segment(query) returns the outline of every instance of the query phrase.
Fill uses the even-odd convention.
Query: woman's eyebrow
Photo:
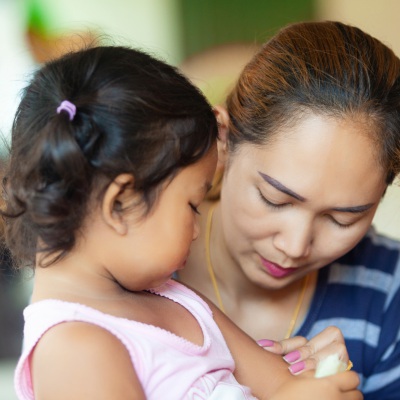
[[[331,210],[333,211],[342,212],[358,214],[358,213],[362,213],[370,209],[374,204],[375,203],[369,203],[369,204],[357,206],[343,207],[336,207]]]
[[[278,190],[302,202],[308,201],[307,200],[307,199],[300,195],[296,193],[282,184],[282,183],[268,175],[258,171],[259,175],[267,182],[272,186]]]
[[[282,183],[268,175],[258,171],[259,175],[267,182],[272,186],[278,190],[302,202],[308,201],[307,199],[300,195],[294,192],[290,189],[283,185]],[[342,207],[338,207],[332,208],[332,212],[333,211],[356,214],[362,213],[368,210],[374,206],[374,203],[368,203],[368,204],[357,206]]]

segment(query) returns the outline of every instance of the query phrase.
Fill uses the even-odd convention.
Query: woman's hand
[[[271,400],[285,400],[289,399],[304,400],[362,400],[363,398],[361,392],[356,389],[359,383],[358,375],[354,372],[346,372],[324,378],[316,378],[310,377],[310,373],[304,375],[293,381],[288,382],[281,387],[271,398]]]
[[[332,354],[338,354],[340,360],[346,364],[350,361],[343,336],[339,328],[332,326],[327,328],[310,340],[299,336],[277,342],[264,339],[257,342],[264,349],[276,354],[284,355],[283,359],[290,365],[289,369],[292,374],[297,375],[309,370],[315,370],[321,360]]]

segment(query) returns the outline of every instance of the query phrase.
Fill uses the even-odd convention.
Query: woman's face
[[[355,246],[369,228],[377,207],[386,187],[384,171],[378,165],[373,145],[363,130],[366,126],[360,122],[310,115],[299,122],[296,126],[282,131],[269,144],[262,146],[243,144],[233,154],[229,155],[221,196],[221,210],[222,226],[227,248],[234,261],[238,264],[250,281],[268,289],[279,289],[299,279],[311,271],[321,268],[343,255]]]

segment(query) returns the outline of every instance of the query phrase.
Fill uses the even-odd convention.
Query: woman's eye
[[[261,192],[260,190],[259,193],[259,194],[263,202],[269,206],[270,207],[274,209],[280,209],[290,204],[291,203],[276,203],[272,202],[265,197],[264,196]]]
[[[329,216],[330,219],[333,224],[338,227],[342,229],[345,229],[351,227],[354,223],[355,222],[347,223],[341,223],[336,220],[336,219],[331,216]]]
[[[196,214],[200,215],[200,211],[199,213],[198,208],[191,203],[189,203],[189,204],[191,208]]]

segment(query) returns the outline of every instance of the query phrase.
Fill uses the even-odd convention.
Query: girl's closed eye
[[[196,206],[191,203],[189,203],[190,206],[194,213],[199,214],[197,215],[201,215],[201,214]]]

